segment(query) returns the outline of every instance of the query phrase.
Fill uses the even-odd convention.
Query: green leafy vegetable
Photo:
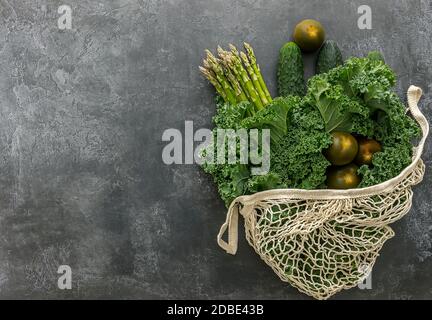
[[[383,182],[396,176],[411,162],[412,150],[412,140],[419,135],[419,128],[413,120],[406,115],[404,105],[392,89],[396,81],[395,73],[381,60],[376,58],[376,54],[372,53],[366,58],[351,58],[342,66],[333,69],[325,74],[314,77],[309,82],[308,100],[320,111],[326,126],[326,131],[337,130],[343,130],[375,139],[383,144],[383,151],[374,156],[372,167],[362,166],[359,171],[363,178],[359,187],[366,187]]]
[[[264,175],[260,175],[252,176],[250,180],[248,182],[248,190],[250,193],[254,193],[263,191],[271,189],[285,188],[288,186],[282,182],[282,180],[281,176],[273,172],[268,173],[270,174]]]
[[[271,138],[272,142],[276,143],[280,141],[287,132],[287,116],[290,109],[294,105],[286,99],[281,98],[277,98],[269,105],[265,109],[261,109],[250,117],[243,119],[240,124],[240,127],[249,129],[253,128],[262,129],[271,129]]]
[[[271,145],[278,145],[287,133],[287,114],[297,101],[293,102],[289,99],[278,98],[271,102],[266,108],[257,110],[254,105],[248,102],[243,102],[237,105],[231,105],[218,98],[217,101],[217,114],[214,116],[213,121],[217,129],[267,129],[271,129]],[[219,192],[222,198],[228,206],[232,200],[241,195],[252,193],[264,190],[287,187],[282,181],[282,177],[273,172],[260,176],[252,176],[250,172],[250,167],[246,165],[212,164],[206,162],[203,166],[204,170],[212,175],[218,187]],[[214,145],[212,143],[207,150],[213,150]],[[216,130],[214,130],[214,141],[216,141]]]
[[[357,99],[352,99],[344,93],[343,87],[340,85],[331,85],[326,78],[325,74],[322,76],[316,76],[309,81],[309,90],[306,98],[309,103],[317,108],[321,114],[324,122],[326,132],[330,132],[335,130],[344,131],[349,131],[351,128],[351,118],[353,113],[355,113],[368,117],[369,113],[368,109],[361,105]]]
[[[213,119],[216,128],[233,129],[271,129],[271,159],[270,170],[266,175],[258,176],[251,175],[251,167],[247,165],[236,165],[204,164],[204,170],[212,175],[218,186],[219,192],[227,206],[238,196],[278,188],[291,188],[314,189],[325,188],[326,172],[330,164],[323,155],[323,151],[331,144],[331,131],[336,130],[345,131],[377,140],[383,147],[382,151],[375,154],[371,166],[362,166],[358,172],[363,178],[359,187],[365,187],[377,184],[393,178],[411,163],[413,139],[419,135],[419,126],[405,113],[405,106],[392,89],[396,81],[394,72],[378,58],[351,58],[343,65],[332,69],[327,73],[316,75],[308,81],[308,91],[305,97],[291,96],[275,99],[264,108],[259,108],[252,102],[244,101],[236,105],[225,103],[219,97],[217,113]]]
[[[326,169],[330,164],[322,154],[322,150],[328,147],[331,143],[331,138],[329,134],[324,131],[324,124],[319,111],[298,98],[290,97],[289,99],[294,105],[288,117],[289,127],[287,135],[282,139],[281,143],[272,145],[271,152],[271,171],[277,173],[282,177],[282,181],[291,188],[315,189],[320,187],[324,182],[326,178]]]

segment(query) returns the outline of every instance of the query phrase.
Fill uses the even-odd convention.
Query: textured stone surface
[[[162,132],[168,128],[183,128],[185,120],[194,120],[195,128],[209,127],[214,110],[212,89],[197,72],[204,50],[232,42],[239,45],[245,40],[253,44],[270,88],[275,93],[275,74],[279,47],[288,39],[295,24],[303,18],[316,18],[326,26],[328,37],[338,41],[345,57],[363,54],[372,49],[382,50],[388,62],[399,75],[398,92],[402,95],[411,83],[421,86],[425,94],[420,106],[431,119],[432,75],[432,3],[426,0],[368,1],[373,13],[373,30],[359,30],[357,26],[357,9],[364,1],[200,0],[109,0],[102,1],[0,0],[0,298],[205,298],[300,299],[308,298],[279,280],[246,244],[240,231],[241,241],[237,257],[226,255],[216,244],[215,237],[225,215],[225,209],[210,179],[195,165],[166,166],[161,162]],[[373,290],[355,289],[341,293],[336,298],[379,299],[432,298],[432,244],[431,191],[432,175],[428,169],[424,182],[415,189],[413,209],[407,217],[395,224],[396,236],[386,244],[373,272]],[[73,288],[70,292],[57,289],[57,267],[61,264],[71,265],[73,272]],[[73,30],[60,31],[57,26],[59,4],[70,4],[73,9]],[[426,164],[431,165],[431,139],[424,153]],[[306,59],[310,75],[313,60],[311,56]]]

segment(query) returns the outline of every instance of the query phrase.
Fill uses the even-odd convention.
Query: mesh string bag
[[[289,283],[300,291],[317,299],[327,299],[339,291],[357,286],[370,272],[384,243],[395,234],[389,225],[401,218],[411,209],[413,195],[412,187],[422,180],[425,169],[421,156],[429,130],[428,122],[419,109],[417,104],[422,94],[421,88],[411,86],[408,91],[408,103],[411,114],[421,127],[422,137],[417,147],[414,147],[412,163],[396,177],[383,183],[366,188],[343,190],[313,190],[285,189],[271,190],[236,198],[229,207],[226,220],[217,237],[218,244],[228,253],[236,255],[238,238],[238,214],[244,217],[246,239],[265,263],[271,267],[281,280]],[[223,240],[223,235],[228,232],[228,241]]]

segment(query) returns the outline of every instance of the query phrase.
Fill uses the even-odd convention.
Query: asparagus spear
[[[271,102],[272,98],[270,94],[263,78],[258,63],[257,65],[256,57],[252,48],[249,44],[245,42],[244,45],[246,51],[249,58],[250,63],[255,72],[257,76],[262,89],[264,92],[266,96],[268,101]]]
[[[241,78],[244,84],[252,102],[253,102],[258,109],[262,109],[264,107],[262,102],[252,82],[242,64],[241,59],[237,50],[234,45],[230,44],[232,54],[228,58],[228,62],[231,68],[238,78]]]
[[[247,56],[244,52],[240,52],[240,56],[243,61],[244,66],[245,66],[247,71],[262,102],[265,107],[268,103],[269,103],[265,94],[261,87],[258,77],[255,72],[251,65]]]
[[[234,90],[238,102],[247,101],[248,101],[248,99],[244,93],[244,92],[238,80],[224,62],[223,59],[217,59],[218,63],[222,64],[221,65],[220,67]],[[218,51],[223,51],[222,48],[218,47]],[[204,61],[208,64],[206,60]]]
[[[247,101],[248,101],[248,99],[243,90],[238,80],[235,76],[230,69],[225,67],[224,69],[228,80],[229,80],[231,84],[234,89],[237,99],[238,102]]]
[[[237,98],[233,88],[225,76],[223,70],[218,61],[209,50],[206,50],[207,56],[207,62],[209,66],[216,76],[216,78],[226,92],[227,100],[232,104],[236,104],[237,102]]]
[[[225,91],[218,81],[217,80],[212,71],[203,67],[200,66],[199,69],[201,72],[207,79],[215,88],[219,95],[223,98],[225,102],[228,102],[227,96]]]
[[[247,98],[249,100],[251,99],[244,82],[242,78],[238,76],[234,69],[233,71],[229,62],[230,61],[230,57],[233,53],[223,50],[219,45],[218,47],[218,53],[224,66],[226,70],[229,70],[237,80],[241,87],[244,94]]]

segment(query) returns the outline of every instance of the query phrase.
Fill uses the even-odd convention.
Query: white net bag
[[[414,147],[413,162],[396,177],[381,184],[366,188],[343,190],[311,190],[287,189],[271,190],[237,198],[231,204],[228,211],[226,221],[222,226],[217,238],[218,244],[230,254],[235,254],[237,250],[238,232],[238,214],[244,216],[246,240],[282,280],[291,284],[300,291],[318,299],[326,299],[343,289],[355,287],[368,275],[374,264],[385,241],[394,236],[394,232],[388,225],[403,217],[410,210],[412,203],[412,187],[422,180],[425,169],[421,156],[429,130],[428,122],[419,109],[417,104],[422,94],[421,88],[411,86],[408,91],[408,99],[409,111],[420,126],[423,135],[418,147]],[[228,243],[221,238],[228,230]]]

